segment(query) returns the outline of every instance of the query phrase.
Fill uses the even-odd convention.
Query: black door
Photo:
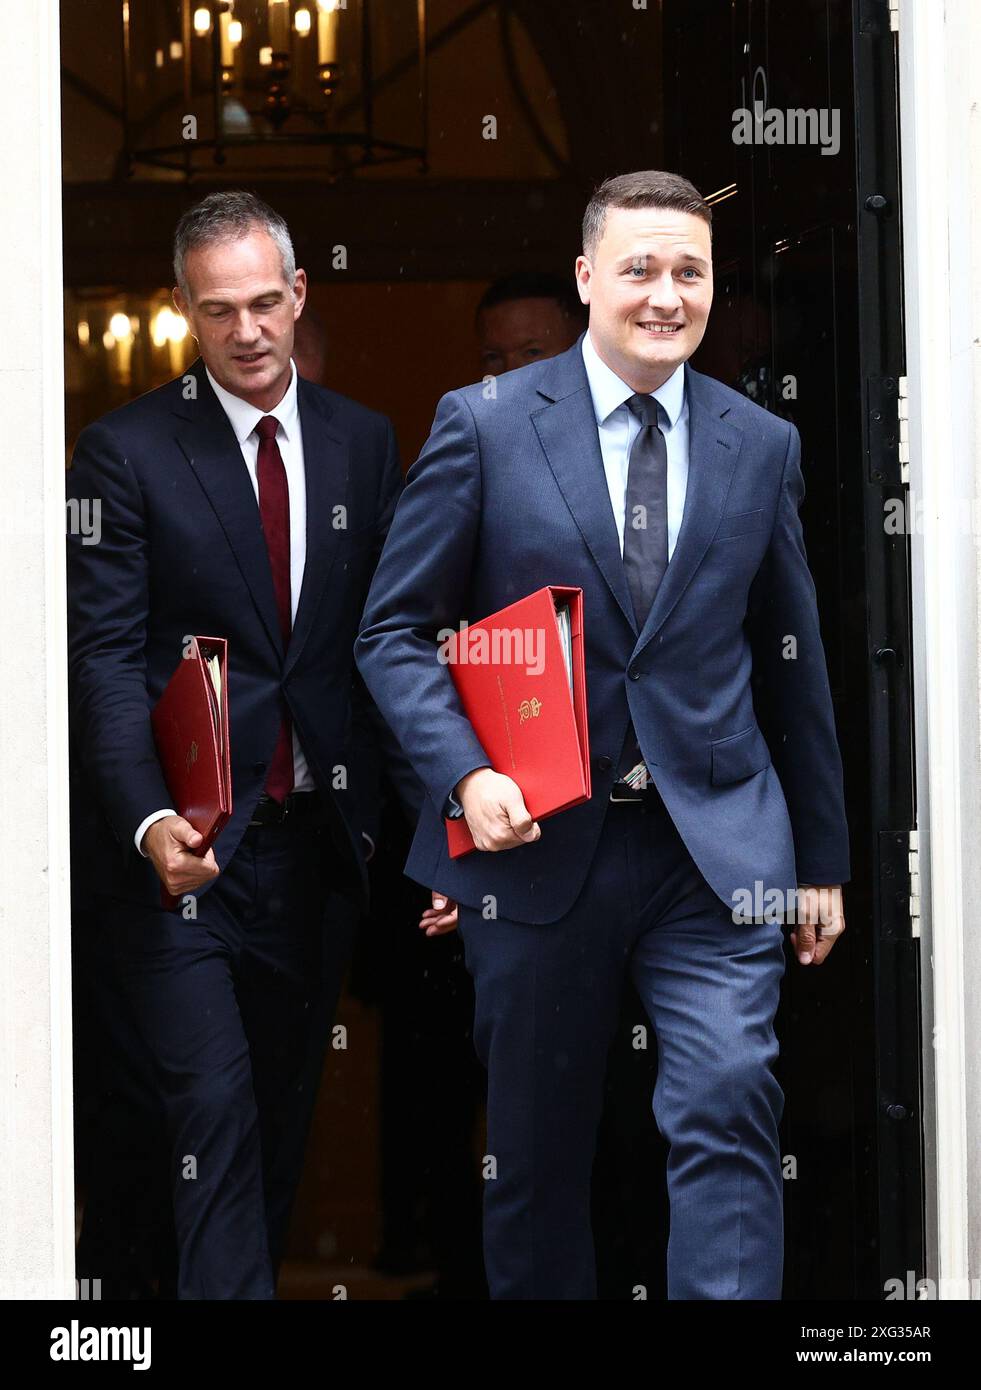
[[[885,1279],[923,1272],[918,956],[909,913],[908,832],[913,823],[907,538],[887,533],[885,502],[902,494],[897,400],[903,367],[895,53],[886,0],[664,0],[665,166],[685,173],[713,202],[717,293],[708,332],[693,365],[742,390],[800,428],[807,493],[803,516],[810,565],[815,576],[845,768],[854,873],[845,898],[848,932],[824,967],[810,971],[789,960],[778,1026],[781,1043],[780,1079],[785,1091],[786,1298],[882,1299]]]

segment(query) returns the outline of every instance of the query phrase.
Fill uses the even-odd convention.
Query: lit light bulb
[[[83,347],[88,345],[90,341],[90,328],[87,320],[83,319],[78,322],[77,329],[78,342]]]
[[[211,28],[211,13],[206,7],[199,7],[194,11],[193,20],[193,26],[196,34],[203,36],[209,33]]]
[[[132,331],[129,316],[122,312],[117,312],[111,316],[109,324],[109,330],[116,341],[124,339],[130,336]]]
[[[296,11],[294,18],[294,27],[298,35],[308,35],[311,31],[312,24],[310,11],[304,7]]]
[[[229,40],[233,47],[237,46],[242,42],[243,34],[243,29],[242,22],[238,20],[232,20],[229,25]]]

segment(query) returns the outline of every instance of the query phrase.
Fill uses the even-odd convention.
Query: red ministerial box
[[[151,713],[151,722],[162,772],[175,810],[205,837],[195,853],[203,857],[229,820],[232,808],[227,681],[227,639],[195,636]],[[176,901],[162,889],[163,906],[173,909]]]
[[[447,663],[464,710],[495,771],[511,776],[521,789],[529,812],[537,821],[581,803],[591,796],[583,621],[582,589],[549,585],[451,636],[442,647],[440,657]],[[465,818],[446,819],[450,858],[457,858],[476,848]],[[564,608],[569,618],[559,617]]]

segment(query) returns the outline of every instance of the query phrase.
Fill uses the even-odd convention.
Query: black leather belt
[[[260,797],[248,824],[249,828],[272,825],[309,823],[320,816],[321,798],[317,791],[306,792],[290,792],[281,803],[264,793]]]

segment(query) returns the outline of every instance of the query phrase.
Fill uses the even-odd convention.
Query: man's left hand
[[[837,940],[846,929],[842,905],[842,890],[840,885],[826,886],[798,884],[796,928],[790,935],[799,963],[805,965],[823,963]]]
[[[458,922],[458,904],[446,895],[435,890],[431,890],[432,907],[425,909],[418,925],[428,937],[443,935],[457,928]]]

